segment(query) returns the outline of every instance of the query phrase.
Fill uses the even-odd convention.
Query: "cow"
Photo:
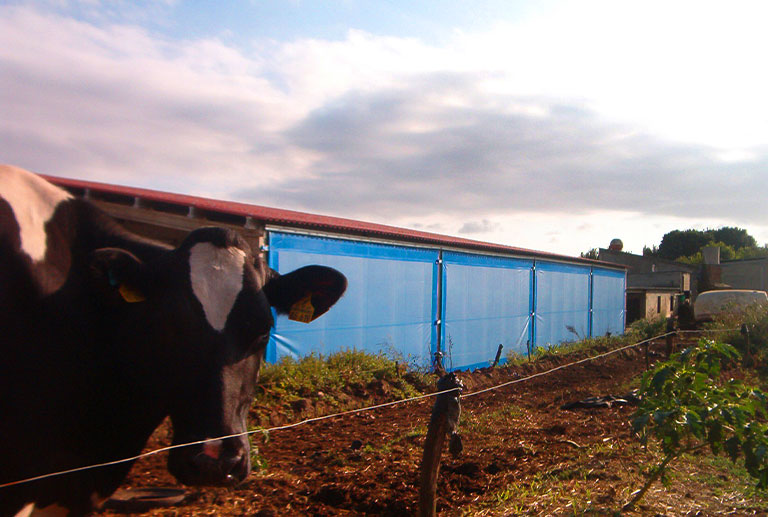
[[[283,276],[268,267],[236,231],[212,227],[195,229],[175,248],[131,234],[98,207],[59,188],[32,173],[13,166],[0,166],[0,486],[0,515],[82,515],[91,512],[116,490],[131,468],[131,461],[18,484],[13,482],[55,472],[132,457],[140,453],[152,432],[168,416],[171,420],[174,444],[214,440],[171,450],[167,469],[184,485],[234,485],[245,479],[251,468],[248,436],[227,437],[247,431],[246,421],[273,321],[273,313],[297,313],[298,319],[309,321],[325,313],[345,292],[347,280],[338,270],[320,266],[306,266]]]

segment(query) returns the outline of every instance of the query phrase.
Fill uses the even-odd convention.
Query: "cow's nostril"
[[[248,475],[250,468],[248,454],[241,453],[236,456],[224,460],[223,472],[228,476],[230,483],[237,483],[243,480]]]

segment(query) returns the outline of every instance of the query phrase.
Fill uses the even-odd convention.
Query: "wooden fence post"
[[[668,318],[667,320],[666,333],[667,331],[666,342],[666,355],[667,359],[669,359],[674,349],[673,344],[673,339],[675,335],[674,332],[675,327],[674,326],[674,318]]]
[[[455,390],[437,395],[432,411],[425,442],[420,475],[419,516],[424,517],[434,517],[436,513],[436,488],[441,456],[446,436],[450,435],[451,439],[449,449],[455,457],[462,451],[461,439],[457,431],[460,414],[460,393],[464,386],[453,371],[441,377],[437,383],[437,391]]]
[[[752,357],[750,342],[750,338],[748,325],[745,323],[741,325],[740,333],[744,336],[746,349],[745,360],[744,359],[745,364],[748,362],[747,366],[755,366],[755,361],[753,355]]]
[[[644,345],[645,364],[645,368],[647,372],[648,371],[650,367],[649,352],[649,348],[650,342],[646,341]]]
[[[500,359],[503,348],[503,344],[499,344],[496,355],[494,361],[492,365],[495,368],[499,363]]]
[[[445,371],[443,363],[444,353],[438,350],[438,351],[434,353],[433,362],[434,372],[439,375],[444,375]]]

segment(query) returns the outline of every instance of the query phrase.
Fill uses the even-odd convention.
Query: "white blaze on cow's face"
[[[47,237],[45,226],[52,217],[57,207],[60,203],[74,197],[67,192],[51,184],[39,177],[12,166],[0,166],[0,196],[9,203],[20,230],[21,249],[35,262],[42,261],[45,257],[47,246]]]
[[[235,247],[221,248],[207,242],[202,242],[194,245],[190,251],[190,277],[193,292],[203,307],[207,320],[212,327],[219,332],[224,329],[229,314],[243,286],[243,272],[246,254],[243,250]]]

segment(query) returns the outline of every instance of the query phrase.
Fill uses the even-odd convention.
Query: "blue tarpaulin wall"
[[[511,351],[526,354],[530,329],[532,268],[534,261],[450,252],[443,252],[443,335],[442,340],[446,366],[469,368],[488,366],[493,362],[499,344],[503,344],[505,353]]]
[[[593,272],[592,315],[593,319],[591,332],[591,336],[602,336],[610,333],[614,335],[623,333],[625,320],[625,275],[623,271],[607,270],[594,268]]]
[[[310,264],[330,266],[340,271],[348,278],[347,292],[328,313],[309,324],[292,321],[284,316],[278,316],[273,334],[267,349],[267,361],[274,362],[286,355],[297,357],[315,352],[325,355],[339,350],[355,348],[373,353],[396,351],[404,357],[428,365],[436,338],[433,325],[436,308],[437,251],[279,233],[270,233],[269,266],[282,274]]]
[[[267,362],[275,362],[285,356],[299,357],[313,353],[325,354],[353,348],[374,353],[396,353],[403,359],[420,366],[428,366],[439,346],[444,354],[444,365],[450,369],[462,369],[486,366],[492,362],[499,344],[504,344],[504,352],[527,353],[533,347],[559,343],[608,332],[623,333],[625,317],[625,272],[598,267],[427,249],[276,232],[269,232],[269,265],[282,274],[306,265],[317,264],[336,268],[348,278],[348,289],[344,296],[328,313],[309,324],[295,322],[278,315],[266,355]]]
[[[580,338],[589,337],[590,303],[590,267],[557,263],[537,262],[535,278],[535,322],[533,342],[535,346],[541,346],[576,340]]]

